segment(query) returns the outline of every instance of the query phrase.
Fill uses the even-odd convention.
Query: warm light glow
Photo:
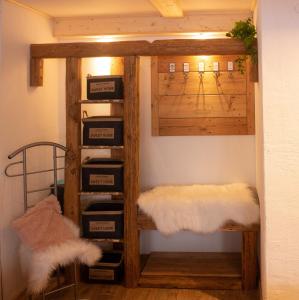
[[[186,35],[190,35],[192,39],[209,39],[222,38],[226,38],[225,33],[221,32],[201,32],[197,33],[191,33]]]
[[[209,56],[201,55],[202,56],[197,56],[198,60],[202,60],[205,61],[209,59]]]
[[[113,42],[115,39],[112,37],[104,37],[96,39],[96,42]]]
[[[100,75],[111,75],[111,70],[112,58],[110,57],[97,57],[95,58],[91,58],[90,65],[90,72],[93,76]]]

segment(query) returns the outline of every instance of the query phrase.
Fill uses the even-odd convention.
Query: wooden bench
[[[257,239],[260,226],[256,224],[248,227],[239,224],[229,223],[218,230],[222,232],[242,232],[242,253],[214,253],[156,252],[152,253],[143,260],[141,275],[139,281],[139,286],[150,287],[183,288],[218,289],[241,289],[248,290],[257,288],[258,269],[257,254]],[[151,218],[144,214],[139,212],[137,219],[138,230],[156,230],[156,226]]]

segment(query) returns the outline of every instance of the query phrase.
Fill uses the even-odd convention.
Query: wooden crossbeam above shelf
[[[31,58],[54,58],[77,57],[96,57],[107,56],[114,57],[135,55],[140,56],[171,55],[217,55],[236,54],[240,55],[246,53],[243,43],[237,40],[227,38],[223,39],[209,39],[205,40],[189,39],[157,40],[151,43],[147,41],[130,41],[103,43],[64,43],[42,44],[31,44]]]

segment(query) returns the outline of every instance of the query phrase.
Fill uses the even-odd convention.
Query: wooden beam
[[[81,58],[67,58],[66,63],[66,141],[66,146],[69,150],[66,163],[68,166],[65,171],[65,181],[64,204],[65,215],[77,224],[79,224],[80,215],[79,217],[80,202],[79,200],[80,178],[80,174],[81,154],[79,146],[81,141],[81,110],[78,101],[81,97]]]
[[[257,253],[257,239],[258,233],[253,231],[247,231],[243,232],[243,238],[242,261],[242,281],[243,289],[246,290],[256,289],[257,285],[258,268]]]
[[[260,225],[256,224],[249,226],[244,226],[239,224],[233,223],[228,223],[220,228],[218,231],[226,232],[229,231],[234,231],[238,232],[243,231],[249,231],[249,230],[254,232],[259,231],[259,226]],[[148,216],[144,214],[139,212],[137,222],[138,230],[155,230],[157,229],[155,224],[153,220]]]
[[[130,56],[124,58],[124,85],[125,89],[124,106],[124,186],[124,243],[125,283],[127,287],[135,287],[137,286],[140,274],[140,260],[139,237],[137,225],[137,201],[139,194],[139,108],[139,57]]]
[[[196,39],[158,40],[152,43],[145,41],[131,41],[104,43],[74,43],[40,44],[31,44],[31,58],[54,58],[77,57],[92,57],[109,56],[113,57],[122,56],[144,56],[167,55],[222,55],[235,54],[240,55],[246,53],[243,43],[237,40],[228,38],[226,39],[218,39],[198,40]]]
[[[31,58],[30,61],[30,86],[35,87],[44,85],[43,84],[43,59],[37,58]]]
[[[183,17],[183,11],[180,5],[178,0],[150,0],[150,1],[155,8],[160,12],[161,16],[169,18],[174,18]]]
[[[151,58],[151,120],[152,136],[159,136],[159,102],[158,104],[159,99],[158,90],[159,92],[158,83],[158,58],[159,57],[155,56]]]
[[[224,12],[223,11],[213,12],[203,12],[186,16],[183,18],[163,18],[159,16],[115,17],[77,17],[55,18],[54,23],[54,36],[59,37],[87,37],[94,36],[117,35],[156,35],[167,34],[167,35],[176,34],[206,32],[228,32],[233,27],[235,22],[241,20],[245,20],[252,16],[252,11],[246,11]]]

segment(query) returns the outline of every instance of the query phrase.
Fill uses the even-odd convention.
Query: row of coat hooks
[[[220,71],[219,62],[215,61],[212,65],[212,71],[207,71],[205,68],[205,62],[202,61],[197,63],[197,70],[200,78],[201,80],[205,72],[214,72],[214,75],[216,79],[220,77]],[[170,79],[174,79],[175,78],[176,68],[176,63],[173,62],[168,64],[168,70],[170,74]],[[183,69],[184,79],[187,80],[190,72],[190,63],[184,61],[183,65]],[[234,70],[234,62],[232,61],[228,61],[227,64],[227,70],[229,73],[231,78]]]

